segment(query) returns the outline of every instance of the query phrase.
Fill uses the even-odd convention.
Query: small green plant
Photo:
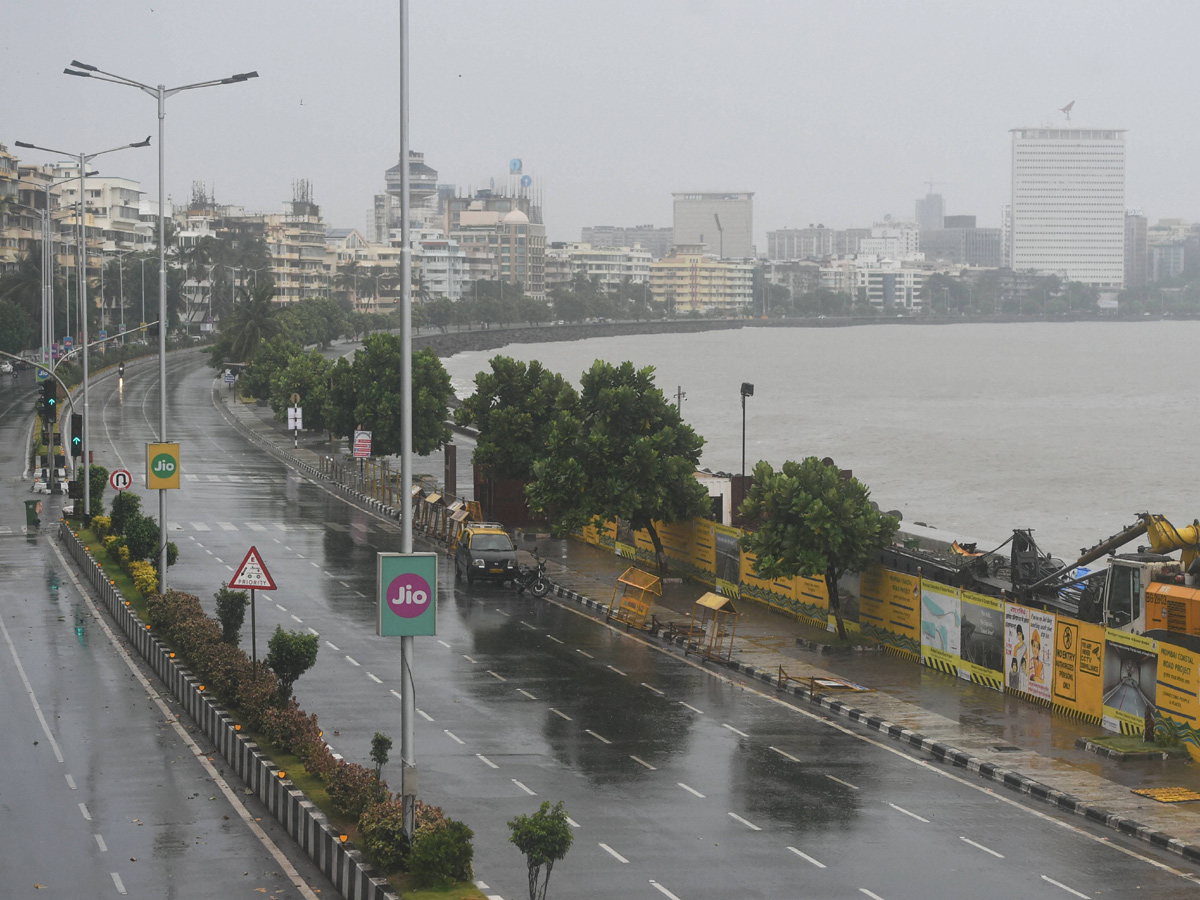
[[[227,584],[223,583],[221,588],[214,594],[217,618],[221,625],[222,631],[222,639],[227,643],[237,647],[240,641],[240,634],[245,618],[245,611],[249,604],[249,597],[246,591],[233,590],[229,589]]]
[[[471,880],[473,876],[473,831],[463,822],[447,818],[441,827],[417,830],[408,861],[409,871],[422,885],[437,889],[446,889],[458,882]]]
[[[544,801],[537,812],[531,816],[521,815],[507,822],[511,832],[510,840],[526,857],[530,900],[545,900],[549,879],[555,862],[564,858],[572,843],[573,836],[562,801],[551,807],[549,801]],[[541,879],[542,868],[546,871]]]
[[[319,646],[318,636],[310,634],[306,635],[295,631],[286,631],[278,624],[268,644],[268,655],[265,662],[276,674],[280,683],[280,700],[286,702],[291,696],[293,686],[296,680],[316,663]]]
[[[394,744],[390,737],[379,732],[375,732],[371,745],[370,758],[375,764],[375,779],[380,781],[382,768],[388,761],[390,750]]]

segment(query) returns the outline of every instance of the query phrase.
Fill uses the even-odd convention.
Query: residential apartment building
[[[603,290],[613,290],[632,283],[641,284],[648,282],[652,260],[651,251],[640,247],[612,247],[596,248],[586,243],[556,245],[546,251],[547,265],[552,257],[556,262],[556,282],[561,276],[562,267],[557,264],[565,260],[568,282],[578,275],[592,280]]]
[[[799,229],[783,229],[767,232],[768,258],[774,260],[819,259],[831,256],[850,256],[858,253],[861,240],[871,236],[871,229],[829,229],[822,225]]]
[[[924,306],[923,290],[928,271],[898,260],[877,257],[873,255],[861,254],[856,257],[829,258],[820,268],[821,287],[834,292],[848,294],[857,302],[865,301],[882,310],[918,311]]]
[[[419,280],[418,284],[425,299],[447,298],[455,302],[462,298],[469,281],[469,271],[467,254],[455,240],[429,233],[413,243],[413,268]]]
[[[516,204],[504,213],[488,207],[489,203],[480,199],[464,206],[457,204],[452,213],[454,225],[448,236],[461,246],[467,260],[468,270],[473,278],[484,273],[489,277],[518,286],[529,296],[538,300],[545,300],[544,266],[546,249],[544,225],[532,221]]]
[[[705,252],[723,259],[748,259],[754,257],[752,200],[754,192],[702,192],[674,193],[673,239],[675,247],[703,245]]]
[[[649,251],[653,259],[659,259],[669,254],[674,242],[674,229],[667,227],[656,228],[653,224],[633,227],[601,226],[586,226],[581,229],[581,243],[588,244],[594,248],[624,248],[641,247]]]
[[[425,164],[424,153],[409,150],[409,176],[410,216],[419,227],[429,227],[435,224],[442,211],[437,181],[438,171]],[[403,173],[400,161],[385,171],[385,192],[375,195],[369,226],[371,243],[383,244],[388,242],[394,230],[399,229],[402,194],[401,186]]]
[[[1057,274],[1065,279],[1102,287],[1121,287],[1124,281],[1125,189],[1125,131],[1121,129],[1022,128],[1012,129],[1011,264],[1015,270]]]
[[[920,231],[914,223],[902,222],[894,222],[889,220],[875,225],[871,228],[870,236],[859,239],[857,253],[897,259],[916,259],[921,250],[920,241]]]
[[[793,298],[816,291],[822,286],[821,273],[821,264],[813,260],[790,259],[788,260],[769,260],[761,262],[759,266],[762,277],[766,283],[786,287]]]
[[[653,300],[666,304],[668,310],[677,316],[695,312],[702,315],[745,315],[750,311],[754,292],[754,267],[752,263],[718,259],[704,253],[704,245],[677,245],[666,258],[652,262],[650,266],[650,289]]]

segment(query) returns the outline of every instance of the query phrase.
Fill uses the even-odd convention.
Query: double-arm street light
[[[159,129],[158,160],[158,209],[159,227],[158,242],[160,269],[159,276],[159,383],[160,398],[159,442],[167,442],[166,334],[167,312],[166,305],[164,143],[165,102],[167,98],[183,91],[247,81],[258,76],[257,72],[242,73],[223,78],[168,88],[162,84],[151,86],[126,77],[103,71],[94,66],[72,60],[71,67],[64,69],[65,74],[95,79],[138,89],[156,98]],[[159,559],[159,590],[164,593],[167,589],[167,535],[166,490],[159,490],[159,518],[160,536]]]
[[[82,353],[83,433],[81,437],[81,449],[83,464],[83,510],[85,521],[90,520],[90,474],[88,416],[89,369],[87,315],[86,260],[86,200],[85,187],[88,163],[99,156],[129,148],[146,147],[150,145],[150,135],[144,141],[127,144],[90,154],[80,153],[76,155],[51,148],[43,147],[20,141],[15,142],[17,147],[39,150],[64,156],[77,158],[79,169],[79,187],[78,234],[79,274],[77,292],[79,303]]]

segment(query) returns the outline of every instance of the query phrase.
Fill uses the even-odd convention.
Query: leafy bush
[[[167,548],[167,563],[168,567],[174,566],[177,561],[179,552],[178,547],[174,542],[168,542],[166,546]]]
[[[91,522],[92,530],[103,543],[109,537],[112,524],[111,517],[100,515],[93,515]]]
[[[319,648],[319,640],[316,634],[304,634],[294,631],[286,631],[278,624],[269,642],[269,652],[266,660],[267,664],[278,676],[280,684],[280,700],[285,701],[290,698],[293,684],[301,675],[315,664]]]
[[[148,596],[158,591],[158,576],[156,568],[150,563],[140,560],[129,563],[128,572],[134,583],[135,588],[144,596]]]
[[[327,792],[335,811],[357,820],[370,805],[377,804],[386,797],[386,782],[377,782],[371,769],[355,763],[349,763],[342,761],[326,782]]]
[[[124,520],[123,534],[130,552],[131,558],[135,560],[145,560],[157,555],[159,544],[159,529],[157,523],[154,519],[135,512],[127,515]]]
[[[422,885],[439,889],[445,889],[460,881],[470,881],[473,876],[473,831],[463,822],[447,818],[441,827],[424,827],[416,831],[408,862],[408,870]]]
[[[234,646],[239,644],[240,634],[245,618],[245,611],[249,604],[249,597],[247,591],[233,590],[229,589],[226,583],[214,594],[216,604],[216,614],[222,628],[223,641]]]
[[[141,514],[141,496],[130,491],[122,491],[115,497],[112,504],[111,526],[115,534],[124,534],[127,519],[132,516]]]
[[[363,848],[371,860],[383,871],[391,872],[404,866],[408,857],[409,847],[403,826],[403,804],[400,798],[370,805],[361,815],[358,824],[362,836]]]
[[[107,552],[113,557],[119,560],[119,555],[118,548],[124,546],[124,540],[121,536],[114,534],[109,534],[102,539],[102,544]]]

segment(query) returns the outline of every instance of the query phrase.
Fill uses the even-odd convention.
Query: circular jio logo
[[[156,476],[162,478],[168,478],[173,475],[176,470],[176,462],[173,456],[167,453],[161,453],[153,458],[151,465],[151,469]]]
[[[406,618],[416,618],[429,609],[432,596],[432,592],[427,581],[419,575],[410,573],[398,576],[389,583],[386,594],[386,598],[389,609],[396,615]]]

